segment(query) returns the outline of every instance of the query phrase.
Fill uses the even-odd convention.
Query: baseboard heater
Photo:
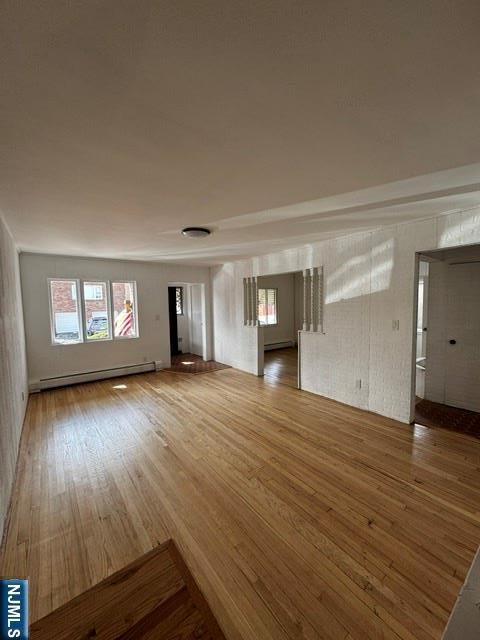
[[[114,368],[78,373],[55,377],[41,379],[37,382],[34,382],[29,385],[30,392],[37,392],[46,389],[64,386],[103,379],[105,379],[156,370],[160,368],[157,363],[153,362],[130,365]]]
[[[288,340],[290,341],[285,341],[266,344],[264,345],[264,349],[265,351],[283,348],[294,347],[296,344],[294,340]]]

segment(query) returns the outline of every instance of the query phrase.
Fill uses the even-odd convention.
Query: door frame
[[[413,285],[413,310],[411,356],[411,378],[410,401],[410,415],[409,420],[410,424],[415,422],[416,388],[417,364],[417,348],[418,332],[417,334],[419,301],[418,296],[420,273],[420,261],[429,261],[427,256],[423,253],[431,250],[415,251],[414,261],[415,259]]]
[[[464,249],[468,247],[480,246],[479,242],[470,243],[443,247],[439,247],[432,249],[425,249],[415,252],[414,261],[415,259],[413,285],[413,311],[412,334],[411,361],[411,378],[410,401],[410,423],[414,423],[415,419],[416,377],[416,356],[417,334],[418,308],[418,297],[419,267],[420,261],[434,261],[432,254],[458,249]],[[427,363],[428,361],[428,353],[427,355]]]
[[[211,311],[210,288],[208,284],[201,282],[172,281],[167,283],[167,287],[179,287],[190,288],[192,285],[201,286],[201,292],[202,326],[202,357],[204,361],[208,361],[212,359],[212,340],[211,333],[212,329],[211,316]],[[188,324],[189,338],[191,341],[191,291],[188,289],[188,316],[189,320]]]
[[[170,357],[178,355],[181,353],[178,348],[178,319],[176,313],[176,292],[177,286],[169,285],[167,290],[168,292],[168,310],[169,332]],[[175,320],[175,329],[174,334],[177,343],[175,348],[174,341],[172,334],[172,328],[173,324],[172,321],[173,317]]]
[[[252,328],[255,328],[257,332],[257,377],[264,377],[264,359],[265,345],[264,326],[259,324],[257,318],[257,324]],[[301,365],[301,348],[300,335],[302,330],[297,330],[297,387],[295,388],[301,389],[301,375],[300,371]],[[271,273],[264,273],[255,275],[258,288],[258,278],[268,277],[272,276],[289,275],[295,276],[296,273],[301,273],[302,269],[297,269]],[[294,285],[294,296],[293,303],[295,308],[295,282]],[[278,304],[278,295],[277,297],[277,306]],[[277,309],[277,318],[278,316],[278,307]],[[257,299],[257,306],[258,304],[258,297]]]
[[[201,283],[188,283],[189,291],[188,290],[189,318],[188,326],[189,332],[190,349],[192,344],[192,312],[193,306],[192,293],[191,288],[194,286],[200,286],[201,298],[202,338],[202,357],[204,361],[210,360],[207,348],[207,327],[206,318],[207,314],[206,295],[205,285]]]

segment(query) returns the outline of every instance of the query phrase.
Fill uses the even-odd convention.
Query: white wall
[[[10,233],[0,217],[0,541],[2,536],[13,484],[20,440],[28,395],[24,332],[18,254]]]
[[[295,299],[294,274],[289,273],[262,277],[258,279],[258,288],[277,288],[277,316],[278,322],[276,325],[264,326],[264,342],[265,346],[276,343],[296,340],[295,323]]]
[[[214,329],[214,360],[257,375],[263,372],[263,362],[259,366],[259,344],[263,352],[263,328],[255,328],[244,325],[243,288],[243,277],[248,277],[252,275],[252,260],[242,262],[233,262],[212,269],[212,286]]]
[[[302,388],[306,390],[407,422],[411,416],[412,353],[413,344],[415,252],[443,247],[480,242],[480,208],[333,239],[240,262],[228,263],[213,269],[214,335],[215,358],[251,373],[257,373],[257,328],[243,326],[243,277],[286,272],[323,265],[325,276],[325,302],[324,333],[302,333],[301,364]],[[398,330],[393,330],[393,321],[398,321]]]
[[[168,282],[197,282],[206,284],[207,300],[210,295],[210,270],[206,268],[191,267],[154,263],[54,256],[35,254],[21,254],[20,259],[24,304],[29,382],[33,384],[42,379],[161,360],[167,367],[170,362],[169,326],[168,313]],[[50,335],[48,288],[47,281],[49,277],[81,278],[97,280],[135,280],[137,284],[139,329],[140,335],[138,339],[70,345],[52,345]],[[211,327],[209,314],[208,310],[207,322]]]

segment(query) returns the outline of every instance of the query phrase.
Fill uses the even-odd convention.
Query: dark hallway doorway
[[[176,287],[170,285],[168,288],[169,322],[170,330],[170,350],[171,356],[178,355],[180,352],[178,348],[178,329],[177,322],[176,299]]]

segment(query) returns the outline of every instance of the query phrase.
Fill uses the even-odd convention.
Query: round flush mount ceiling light
[[[182,230],[182,235],[187,237],[194,238],[200,238],[207,237],[211,233],[209,229],[198,227],[187,227]]]

